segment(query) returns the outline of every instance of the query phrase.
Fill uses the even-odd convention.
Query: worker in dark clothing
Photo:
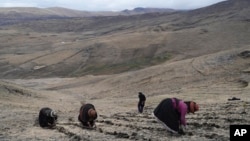
[[[78,119],[82,124],[85,127],[90,128],[94,128],[95,126],[95,121],[97,118],[97,113],[95,109],[94,105],[90,104],[83,104],[80,109]]]
[[[56,126],[56,122],[58,117],[55,111],[54,112],[51,108],[45,107],[46,108],[42,108],[39,113],[39,125],[44,128],[52,128]]]
[[[143,109],[145,105],[146,98],[144,94],[141,92],[139,92],[138,95],[139,99],[138,106],[138,111],[139,113],[143,113]]]

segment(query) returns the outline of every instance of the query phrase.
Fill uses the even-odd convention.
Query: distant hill
[[[113,74],[147,68],[148,67],[197,57],[231,49],[249,46],[250,42],[250,30],[248,30],[250,26],[250,2],[246,0],[229,0],[211,6],[189,11],[161,12],[156,12],[132,15],[103,16],[81,17],[73,17],[59,16],[55,13],[59,13],[70,16],[70,14],[61,12],[54,12],[53,17],[42,20],[26,19],[21,22],[20,21],[8,26],[0,26],[0,43],[0,69],[2,78],[20,78],[49,77],[60,77],[81,76],[89,74],[99,75],[104,74]],[[133,9],[139,13],[147,9]],[[60,8],[51,8],[55,11],[65,10]]]
[[[247,10],[249,9],[250,1],[248,0],[226,0],[228,1],[223,1],[213,5],[206,7],[205,7],[190,11],[189,14],[198,15],[196,14],[200,15],[215,14],[219,14],[223,12],[231,13],[235,12],[235,14],[239,12],[244,12],[242,11]]]
[[[26,7],[14,7],[10,8],[0,8],[0,25],[6,25],[16,23],[19,21],[28,20],[50,19],[60,19],[64,18],[81,17],[85,17],[106,16],[112,16],[125,15],[127,16],[132,15],[149,13],[160,12],[171,12],[174,10],[168,9],[148,8],[136,8],[133,10],[127,10],[115,12],[109,11],[101,11],[97,12],[93,11],[85,11],[75,10],[59,7],[44,8]]]
[[[13,7],[11,8],[0,8],[0,13],[1,17],[17,18],[26,17],[35,17],[33,16],[40,17],[50,17],[54,16],[63,17],[82,17],[101,16],[108,16],[125,15],[150,13],[159,12],[171,12],[176,11],[172,9],[156,8],[143,8],[139,7],[132,10],[126,10],[114,12],[110,11],[83,11],[70,9],[59,7],[44,8],[26,7]]]
[[[106,16],[117,15],[117,13],[113,12],[93,12],[74,10],[65,8],[57,7],[49,8],[45,8],[25,7],[14,7],[12,8],[0,8],[0,25],[5,25],[17,23],[24,20],[33,20],[52,19],[59,19],[75,17],[82,17],[101,16]]]
[[[26,7],[13,7],[11,8],[0,8],[0,12],[1,16],[17,18],[24,17],[49,17],[53,16],[64,17],[83,17],[94,16],[109,15],[113,15],[111,14],[116,12],[93,12],[74,10],[60,7],[44,8]]]
[[[126,15],[143,14],[148,13],[152,13],[159,12],[157,13],[168,12],[174,12],[177,10],[165,8],[148,8],[137,7],[137,8],[132,9],[134,10],[129,10],[127,9],[120,12]]]

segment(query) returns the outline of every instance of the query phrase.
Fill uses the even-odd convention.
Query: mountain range
[[[12,24],[3,24],[1,27],[2,36],[1,41],[1,52],[2,56],[0,69],[2,72],[1,77],[9,77],[13,78],[26,77],[47,77],[56,76],[60,77],[81,76],[88,74],[102,74],[119,73],[127,71],[141,69],[150,66],[159,64],[167,61],[171,62],[213,53],[220,51],[241,47],[249,44],[249,22],[250,16],[249,1],[245,0],[229,0],[207,7],[189,11],[175,11],[159,12],[151,12],[146,14],[107,16],[75,16],[83,12],[59,8],[41,9],[35,8],[8,8],[7,13],[1,11],[1,15],[5,15],[10,18],[17,13],[22,14],[18,17],[29,17],[31,14],[36,15],[46,15],[44,19],[33,19],[17,20],[14,17]],[[146,10],[142,8],[133,9],[138,12]],[[156,11],[151,9],[148,11]],[[52,17],[53,13],[57,13]],[[54,58],[51,62],[51,57]],[[5,20],[0,21],[5,22]]]

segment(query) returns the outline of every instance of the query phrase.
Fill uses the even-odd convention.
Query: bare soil
[[[250,78],[249,73],[242,71],[249,69],[249,58],[242,58],[239,54],[249,48],[248,47],[237,49],[204,56],[178,62],[155,66],[142,70],[113,75],[91,76],[92,75],[76,78],[19,79],[2,79],[0,86],[1,103],[0,126],[1,133],[0,140],[99,140],[163,140],[198,140],[229,140],[229,126],[235,124],[249,124],[250,120],[250,109],[249,88],[248,84]],[[197,113],[187,115],[188,129],[186,134],[182,136],[169,134],[152,116],[152,112],[161,100],[170,97],[175,97],[186,100],[194,100],[200,105],[200,109]],[[94,104],[98,112],[97,128],[94,130],[83,129],[77,118],[81,100],[82,101]],[[46,106],[50,107],[58,112],[59,116],[58,122],[55,129],[41,129],[37,123],[39,109]],[[137,92],[143,91],[147,97],[145,110],[143,114],[137,113],[137,103],[138,101]],[[232,101],[227,100],[233,97],[241,98],[240,100]]]

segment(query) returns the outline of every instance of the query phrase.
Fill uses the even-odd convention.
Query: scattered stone
[[[115,124],[111,121],[107,120],[105,121],[104,122],[104,123],[112,125],[113,125]]]
[[[130,135],[133,136],[137,136],[137,133],[134,132]]]
[[[244,51],[240,53],[239,56],[243,58],[247,58],[250,57],[250,51]]]
[[[120,132],[116,134],[116,137],[121,138],[129,138],[130,136],[126,133],[122,133]]]
[[[233,98],[227,100],[229,101],[240,100],[240,98],[233,97]]]
[[[68,119],[69,120],[67,121],[74,122],[74,118],[73,117],[69,117]]]
[[[100,133],[104,133],[103,132],[102,128],[98,128],[98,130]]]

